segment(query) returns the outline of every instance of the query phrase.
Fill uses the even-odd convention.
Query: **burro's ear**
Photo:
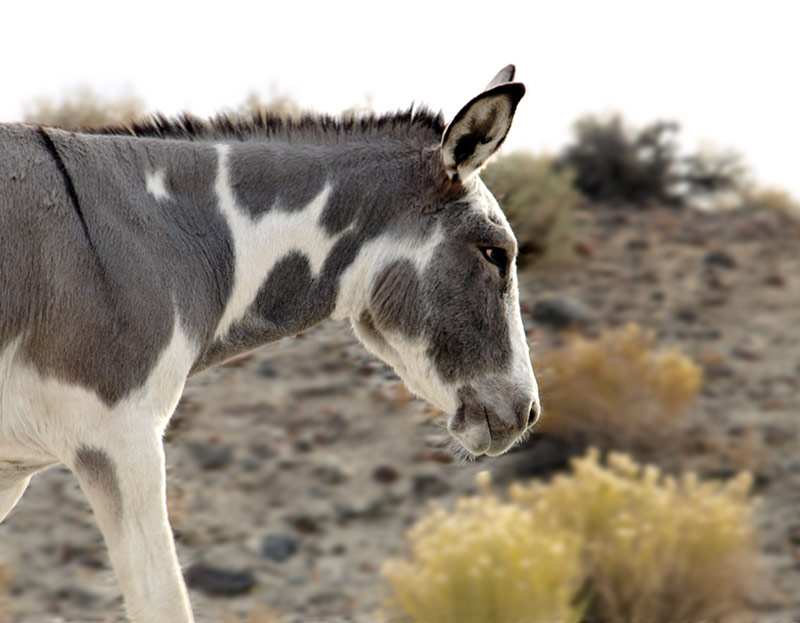
[[[466,180],[478,171],[501,146],[510,128],[517,105],[526,92],[522,83],[504,83],[486,90],[463,107],[444,131],[441,143],[442,161],[446,171],[451,180]]]
[[[484,90],[488,90],[501,84],[512,82],[514,79],[516,69],[514,64],[509,64],[499,71],[491,81],[487,85]]]

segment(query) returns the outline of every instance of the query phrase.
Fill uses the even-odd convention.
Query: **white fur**
[[[19,338],[6,347],[0,355],[0,454],[5,459],[0,464],[0,517],[17,502],[34,471],[62,461],[75,471],[90,501],[109,548],[110,556],[133,621],[189,623],[193,620],[167,517],[164,460],[161,436],[181,394],[186,377],[198,350],[185,333],[177,316],[171,338],[145,383],[113,407],[109,407],[91,390],[42,374],[34,367],[20,358],[18,352]],[[84,446],[103,452],[113,462],[121,500],[121,509],[102,487],[97,488],[76,463],[76,452]],[[31,470],[14,480],[9,460]]]
[[[361,247],[353,263],[344,271],[339,281],[339,290],[332,317],[336,319],[358,318],[367,306],[367,294],[369,282],[385,268],[396,261],[406,259],[413,263],[419,274],[423,274],[430,262],[437,247],[443,240],[442,230],[438,227],[423,240],[416,237],[408,236],[402,237],[392,233],[387,233],[368,242]]]
[[[165,171],[162,169],[152,172],[148,172],[145,174],[146,186],[148,192],[160,201],[166,200],[170,198],[170,195],[167,189],[165,179]]]
[[[255,221],[237,204],[230,181],[228,166],[230,145],[217,145],[219,159],[215,189],[220,209],[228,224],[232,235],[235,255],[235,273],[233,290],[215,333],[215,338],[223,337],[234,323],[245,315],[273,266],[290,251],[299,250],[308,257],[312,273],[318,274],[325,260],[341,233],[336,236],[329,236],[319,222],[331,191],[331,186],[327,183],[320,193],[303,209],[290,213],[274,208]]]

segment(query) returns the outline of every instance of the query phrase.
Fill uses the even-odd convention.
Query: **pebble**
[[[729,253],[723,250],[714,250],[707,254],[704,259],[705,263],[709,265],[718,266],[729,269],[735,269],[738,265],[736,259]]]
[[[270,361],[264,361],[259,364],[258,369],[258,374],[264,377],[269,378],[276,378],[278,375],[278,370]]]
[[[339,518],[343,520],[364,519],[374,519],[380,517],[383,511],[384,501],[378,497],[359,497],[340,502],[337,508],[339,514]]]
[[[566,295],[554,296],[541,299],[535,304],[531,313],[533,319],[539,323],[550,326],[556,329],[563,329],[585,323],[591,318],[592,312],[584,302],[577,298]]]
[[[687,323],[694,323],[698,319],[698,315],[696,311],[690,308],[681,308],[676,311],[676,318],[681,321]]]
[[[774,273],[776,274],[771,274],[764,278],[764,284],[774,287],[781,288],[785,288],[787,285],[787,281],[786,277],[780,274]]]
[[[294,535],[286,533],[280,533],[267,535],[262,539],[260,550],[263,557],[276,562],[283,562],[295,554],[298,548],[298,539]]]
[[[430,497],[437,497],[445,494],[449,492],[451,487],[447,482],[440,477],[434,474],[418,474],[413,477],[412,484],[412,488],[416,496],[425,498]]]
[[[396,482],[399,477],[399,472],[393,467],[389,465],[378,465],[373,471],[372,476],[374,480],[382,484],[390,484]]]
[[[734,346],[731,351],[731,355],[736,358],[741,360],[750,362],[757,361],[761,359],[761,354],[757,351],[753,349],[742,346]]]
[[[322,532],[321,531],[320,521],[325,517],[319,517],[314,515],[309,512],[297,511],[286,517],[286,521],[298,532],[302,534],[309,534]]]
[[[184,574],[188,586],[210,596],[225,597],[239,595],[249,592],[255,584],[255,577],[251,570],[234,571],[223,569],[203,562],[199,562],[190,566]]]
[[[318,464],[313,468],[312,473],[315,478],[326,484],[335,485],[345,482],[350,476],[349,472],[336,462],[332,461]]]
[[[219,469],[228,465],[232,461],[233,451],[230,445],[218,443],[193,443],[188,446],[194,458],[202,469],[208,470]]]

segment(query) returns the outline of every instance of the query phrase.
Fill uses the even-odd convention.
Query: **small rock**
[[[696,311],[690,308],[681,308],[676,311],[676,318],[681,321],[687,323],[693,323],[697,321],[698,315]]]
[[[252,570],[233,571],[222,569],[202,562],[198,562],[189,567],[184,574],[188,586],[210,596],[232,596],[239,595],[249,592],[255,584],[255,578]]]
[[[650,248],[651,244],[649,240],[645,238],[632,238],[626,243],[626,247],[628,250],[635,251],[645,250]]]
[[[68,602],[72,605],[87,610],[96,605],[101,599],[100,595],[91,592],[82,587],[75,585],[70,585],[56,591],[55,596],[58,602]]]
[[[189,448],[194,458],[202,469],[208,470],[219,469],[226,466],[231,462],[233,453],[231,446],[225,444],[215,443],[191,443]]]
[[[534,306],[531,314],[533,319],[539,323],[551,326],[557,329],[563,329],[587,322],[591,317],[592,313],[585,303],[578,299],[567,295],[547,297],[537,302]]]
[[[593,245],[588,241],[584,239],[579,239],[575,241],[573,246],[576,253],[580,256],[588,258],[592,257],[595,253]]]
[[[270,560],[277,562],[283,562],[295,554],[298,548],[298,538],[291,534],[282,533],[278,534],[271,534],[264,537],[261,543],[261,555]]]
[[[765,284],[773,287],[784,288],[787,286],[787,281],[786,277],[778,273],[774,273],[767,276],[764,280]]]
[[[384,503],[382,499],[377,497],[362,497],[343,501],[338,506],[339,517],[343,520],[362,519],[373,519],[378,517],[382,514]]]
[[[390,484],[396,481],[399,477],[399,472],[393,467],[389,465],[381,465],[374,468],[372,475],[373,479],[382,484]]]
[[[735,258],[729,253],[723,250],[715,250],[710,252],[706,255],[704,260],[707,265],[717,266],[729,269],[735,269],[738,265]]]
[[[751,362],[761,360],[761,354],[755,350],[744,346],[735,346],[731,352],[732,356],[738,359]]]
[[[327,613],[332,613],[351,612],[354,606],[354,600],[352,596],[340,590],[323,591],[310,595],[307,600],[307,604],[312,607],[315,611],[321,611]]]
[[[301,534],[309,534],[321,532],[320,521],[321,518],[315,516],[310,513],[301,511],[297,511],[286,518],[290,525]]]
[[[342,466],[332,461],[319,464],[314,467],[312,473],[316,478],[326,484],[333,485],[341,484],[343,482],[347,480],[350,475]]]
[[[412,488],[415,494],[420,497],[437,497],[445,494],[449,492],[451,488],[449,484],[440,477],[434,474],[418,474],[413,477]]]
[[[276,378],[278,375],[278,370],[271,362],[267,361],[263,361],[258,367],[258,374],[264,377],[269,378]]]
[[[299,453],[310,453],[313,449],[313,444],[311,441],[304,439],[297,439],[293,445],[294,449]]]

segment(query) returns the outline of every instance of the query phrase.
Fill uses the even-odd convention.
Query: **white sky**
[[[112,96],[128,89],[144,99],[148,107],[170,114],[186,108],[202,115],[239,104],[253,89],[267,97],[274,88],[306,106],[333,112],[368,100],[380,111],[407,107],[413,101],[427,104],[451,118],[505,63],[517,64],[517,77],[529,87],[508,140],[509,148],[557,151],[568,141],[572,121],[588,112],[620,111],[627,120],[640,125],[658,119],[678,120],[686,149],[695,149],[702,139],[741,151],[761,183],[782,187],[800,198],[800,2],[789,0],[673,0],[662,2],[637,0],[437,1],[283,0],[224,0],[215,3],[138,0],[131,2],[9,0],[0,8],[0,121],[20,119],[23,103],[42,95],[57,97],[80,83]]]

